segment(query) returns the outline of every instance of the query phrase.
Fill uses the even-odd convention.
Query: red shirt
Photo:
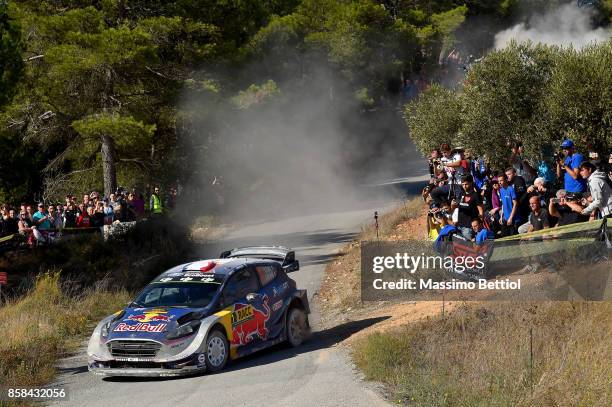
[[[80,215],[77,221],[77,227],[89,227],[90,225],[90,219],[89,215]]]

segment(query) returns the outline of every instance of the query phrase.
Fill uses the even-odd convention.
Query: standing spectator
[[[145,208],[145,203],[140,194],[133,190],[128,196],[128,202],[133,208],[135,215],[136,219],[140,219],[144,216]]]
[[[77,210],[75,204],[71,202],[67,207],[67,208],[64,215],[65,220],[64,223],[64,227],[67,228],[73,228],[77,227],[77,220],[79,215]]]
[[[27,205],[26,208],[26,215],[33,224],[34,222],[34,211],[32,205]]]
[[[77,218],[78,220],[78,216],[83,215],[81,214],[86,213],[87,207],[84,203],[82,203],[77,206]]]
[[[175,188],[171,188],[169,194],[166,199],[165,203],[165,207],[169,210],[171,210],[175,209],[177,197],[177,189]]]
[[[91,226],[90,211],[93,213],[93,209],[92,207],[88,207],[87,209],[82,212],[81,213],[77,220],[77,227],[82,228],[88,228]]]
[[[527,184],[531,184],[535,178],[537,174],[536,170],[523,156],[524,152],[524,148],[521,142],[515,142],[512,146],[511,153],[510,162],[512,166],[515,170],[517,176],[519,176],[523,178]]]
[[[154,191],[151,195],[149,203],[149,206],[151,214],[157,215],[161,215],[163,211],[162,202],[161,198],[160,197],[160,189],[158,186],[154,186]]]
[[[586,191],[586,180],[581,177],[579,171],[579,166],[584,160],[582,155],[574,152],[574,143],[570,140],[566,138],[561,145],[562,150],[565,157],[562,162],[561,157],[556,158],[557,166],[557,177],[560,179],[564,173],[564,188],[567,193],[581,193]]]
[[[500,199],[502,206],[502,216],[499,223],[502,225],[502,235],[505,236],[516,234],[517,225],[520,221],[520,215],[518,212],[518,203],[516,194],[513,186],[508,183],[507,175],[503,174],[498,177],[498,181],[500,185],[499,194],[500,192]]]
[[[90,198],[89,194],[84,194],[83,199],[83,203],[86,209],[90,204]]]
[[[516,170],[513,168],[507,168],[505,172],[507,179],[509,185],[513,186],[514,191],[516,195],[518,206],[517,210],[519,214],[521,219],[526,219],[529,213],[529,207],[526,182],[524,178],[516,174]]]
[[[57,212],[57,211],[54,205],[49,205],[48,210],[48,218],[50,225],[50,229],[54,229],[59,230],[63,229],[63,221]]]
[[[483,205],[485,212],[485,219],[490,230],[496,235],[500,232],[500,219],[502,208],[499,189],[500,190],[498,179],[495,175],[490,181],[486,181],[481,192],[483,199]]]
[[[487,167],[485,161],[483,157],[477,157],[469,161],[470,165],[470,172],[474,180],[475,187],[479,190],[481,190],[487,181],[488,183],[487,172],[488,174]]]
[[[455,225],[466,239],[471,240],[473,236],[472,224],[471,223],[473,219],[478,217],[482,218],[484,212],[481,200],[479,195],[474,188],[472,175],[464,175],[461,179],[462,192],[458,199],[451,201],[451,207],[453,211],[456,207],[458,210],[458,216]]]
[[[31,247],[35,245],[35,241],[32,228],[33,225],[32,222],[25,211],[20,212],[18,223],[18,227],[19,233],[23,236],[25,236],[27,240],[27,244]]]
[[[40,230],[49,230],[52,226],[47,212],[44,204],[39,202],[38,206],[38,210],[33,216],[33,224]]]
[[[113,223],[114,219],[114,212],[113,208],[110,204],[110,200],[109,199],[105,199],[103,205],[104,205],[103,209],[104,213],[104,225],[110,225]]]
[[[16,212],[13,208],[9,209],[7,218],[3,222],[3,236],[9,236],[18,233],[19,228],[18,225],[18,220],[16,216]]]
[[[102,202],[97,202],[96,207],[95,205],[93,214],[90,214],[90,226],[93,227],[102,227],[105,223],[104,203]]]
[[[598,210],[601,217],[604,218],[608,218],[612,217],[612,188],[610,187],[609,180],[604,172],[597,170],[595,166],[589,162],[582,162],[579,168],[580,174],[582,178],[587,180],[590,193],[593,201],[585,208],[580,212],[584,215],[591,215],[593,211]]]
[[[440,149],[442,153],[441,161],[444,167],[444,171],[445,171],[447,175],[449,180],[456,182],[455,177],[454,177],[462,163],[462,159],[461,155],[457,151],[453,152],[448,143],[442,144]]]

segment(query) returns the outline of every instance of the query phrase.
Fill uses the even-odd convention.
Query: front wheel
[[[206,342],[206,348],[205,359],[207,370],[213,372],[223,369],[228,359],[229,353],[229,345],[225,334],[218,329],[216,329],[209,333]]]
[[[307,316],[302,309],[294,307],[289,310],[287,317],[286,327],[287,339],[291,346],[296,347],[302,344],[306,340],[310,333],[310,329]]]

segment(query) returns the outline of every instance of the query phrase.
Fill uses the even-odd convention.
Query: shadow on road
[[[216,373],[205,373],[206,375],[217,374],[221,374],[273,363],[292,358],[298,355],[313,352],[322,349],[331,347],[346,339],[352,335],[366,328],[390,318],[390,316],[382,316],[384,317],[371,318],[355,321],[351,321],[332,328],[313,333],[311,338],[307,342],[300,346],[295,348],[290,347],[286,344],[280,344],[242,358],[230,363],[223,371]],[[135,382],[164,381],[181,379],[181,377],[169,378],[147,378],[125,377],[107,377],[102,380],[110,382]]]

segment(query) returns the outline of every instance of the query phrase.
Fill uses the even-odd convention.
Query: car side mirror
[[[250,293],[246,295],[246,301],[250,303],[255,301],[261,298],[261,295],[257,293]]]
[[[299,261],[295,260],[292,261],[282,267],[285,272],[288,273],[296,271],[300,270],[299,269]]]

